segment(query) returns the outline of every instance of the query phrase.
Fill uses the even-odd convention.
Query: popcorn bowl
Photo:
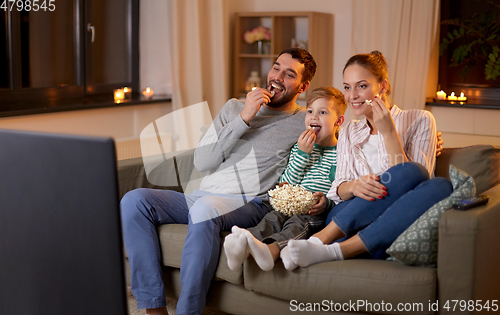
[[[274,210],[285,214],[289,216],[300,214],[307,214],[311,209],[318,201],[318,197],[308,198],[299,198],[295,197],[285,198],[280,198],[274,197],[269,194],[269,201]]]

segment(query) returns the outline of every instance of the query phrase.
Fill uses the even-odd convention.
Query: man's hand
[[[308,154],[312,152],[316,138],[316,135],[313,130],[307,129],[299,136],[298,143],[298,148],[302,151]]]
[[[312,195],[315,197],[318,197],[318,201],[311,209],[308,213],[310,215],[318,215],[322,213],[326,208],[326,198],[323,192],[316,192]]]
[[[254,119],[260,108],[262,104],[267,104],[270,102],[272,95],[267,89],[257,88],[247,93],[245,104],[243,109],[240,115],[246,124],[249,125],[250,121]]]
[[[440,156],[442,154],[443,148],[443,144],[444,142],[442,138],[441,137],[442,133],[438,131],[437,134],[437,142],[436,153],[436,157]]]

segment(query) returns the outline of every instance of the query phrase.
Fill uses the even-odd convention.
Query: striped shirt
[[[314,143],[314,148],[309,155],[298,148],[297,142],[293,147],[291,153],[286,169],[280,178],[280,182],[287,182],[293,185],[298,185],[310,191],[315,192],[319,191],[327,194],[335,177],[337,159],[336,146],[332,147],[323,147]],[[327,199],[326,211],[330,210],[335,205],[332,201]]]
[[[422,110],[402,110],[394,105],[390,111],[392,116],[404,150],[409,160],[422,164],[429,172],[430,177],[434,176],[436,145],[437,140],[436,133],[436,124],[433,116],[430,112]],[[361,145],[370,135],[370,127],[366,118],[362,120],[353,120],[341,129],[338,142],[338,164],[335,178],[327,195],[327,198],[332,199],[337,204],[343,201],[337,194],[338,187],[344,182],[354,180],[369,174],[369,168],[364,155],[361,149]],[[381,169],[385,172],[390,168],[390,160],[387,154],[382,134],[378,133],[379,140],[378,149],[378,162]]]

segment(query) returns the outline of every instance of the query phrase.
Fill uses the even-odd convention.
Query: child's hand
[[[318,215],[322,213],[326,208],[326,199],[325,195],[321,192],[316,192],[312,195],[315,197],[318,197],[318,201],[311,209],[308,213],[310,215]]]
[[[312,152],[316,138],[316,135],[313,130],[307,129],[299,136],[298,142],[298,146],[300,150],[308,154]]]

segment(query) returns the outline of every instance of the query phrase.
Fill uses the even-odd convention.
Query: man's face
[[[285,53],[280,56],[273,65],[272,69],[269,72],[267,78],[267,89],[276,93],[271,99],[271,103],[267,104],[268,107],[277,108],[286,104],[293,100],[298,94],[303,92],[302,78],[305,67],[297,60],[292,58],[290,54]]]

